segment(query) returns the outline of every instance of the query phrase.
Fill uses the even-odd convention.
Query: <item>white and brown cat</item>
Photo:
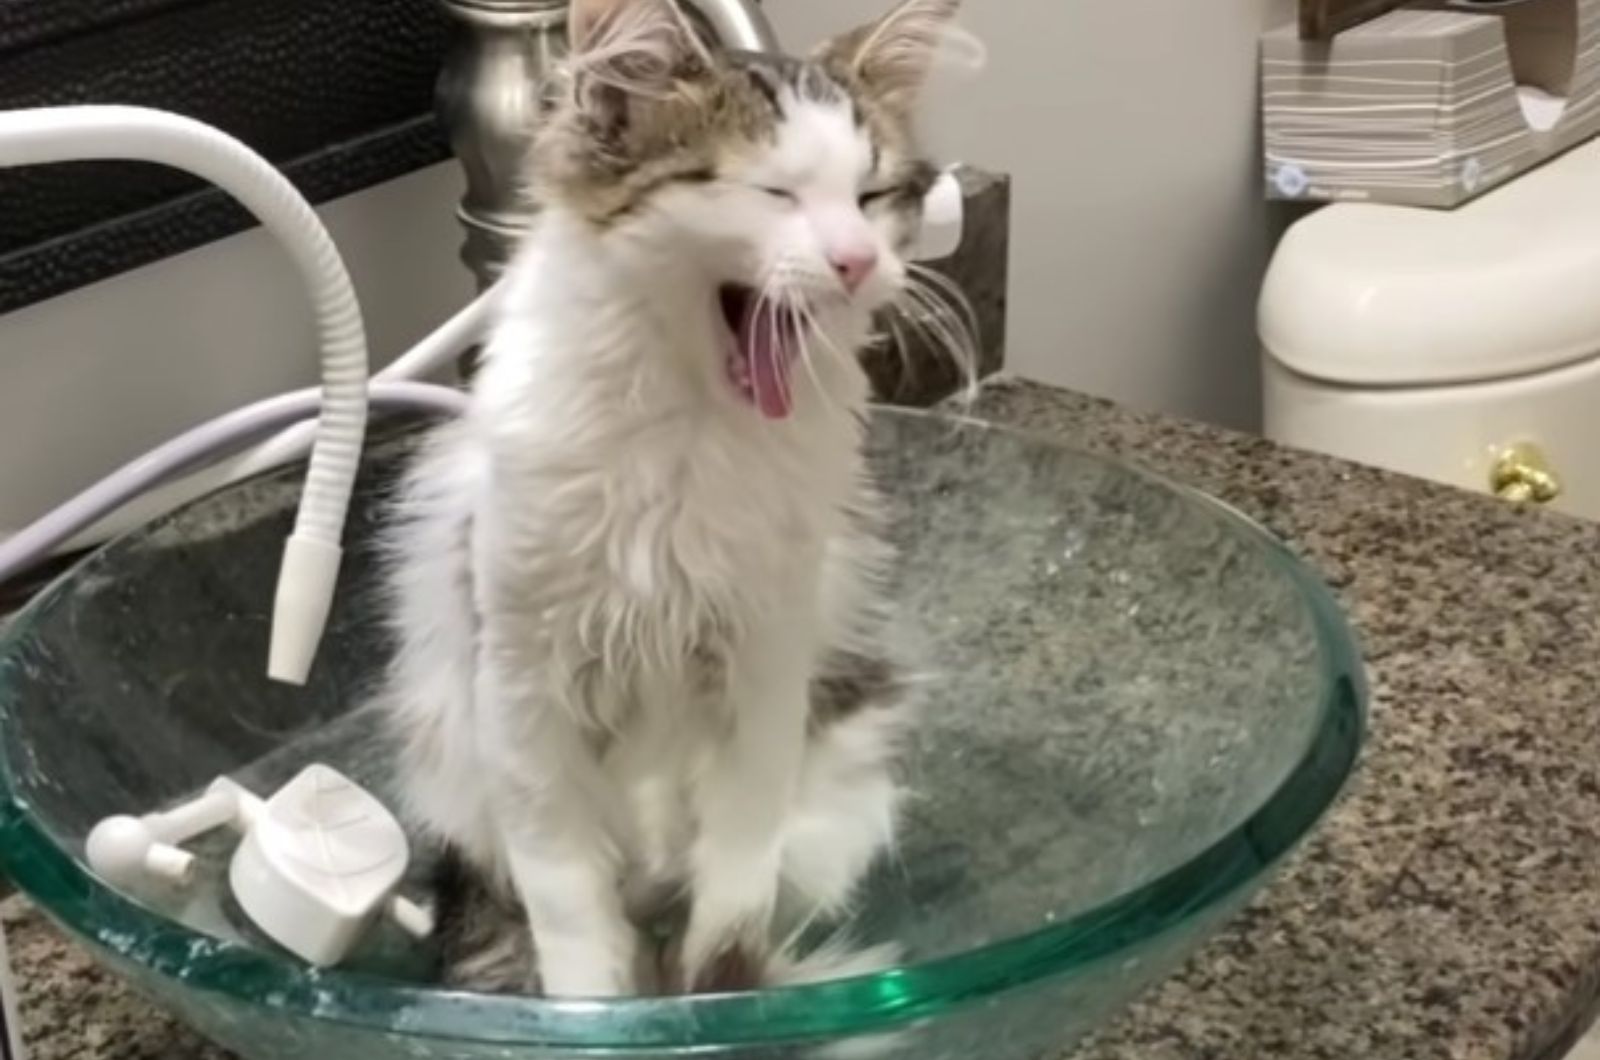
[[[872,953],[795,962],[785,940],[800,922],[846,909],[864,873],[892,840],[899,792],[892,769],[906,709],[902,672],[885,648],[881,576],[888,559],[861,453],[868,384],[857,358],[876,314],[908,286],[906,256],[935,170],[916,148],[911,115],[959,0],[911,0],[803,60],[710,50],[670,0],[572,0],[573,54],[527,171],[543,210],[508,274],[467,417],[436,432],[410,473],[392,534],[393,617],[400,643],[387,697],[410,813],[453,852],[455,881],[443,909],[450,982],[471,987],[593,997],[678,989],[724,989],[831,975],[861,967]],[[678,943],[662,958],[643,929],[676,907],[687,915]]]

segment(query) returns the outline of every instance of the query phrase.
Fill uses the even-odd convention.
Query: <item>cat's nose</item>
[[[862,247],[834,253],[830,257],[829,261],[848,293],[855,293],[872,274],[879,264],[879,255],[876,249],[871,247]]]

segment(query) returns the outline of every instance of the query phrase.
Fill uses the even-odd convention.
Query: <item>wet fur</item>
[[[448,853],[440,893],[446,981],[462,987],[582,996],[743,987],[861,971],[893,954],[834,947],[800,959],[786,941],[814,918],[845,914],[866,871],[891,842],[899,792],[892,765],[909,716],[903,667],[888,649],[883,577],[890,560],[860,452],[868,384],[854,355],[868,338],[871,318],[908,285],[903,257],[933,170],[915,150],[906,102],[925,74],[930,43],[954,12],[954,0],[907,0],[888,17],[803,61],[709,52],[668,0],[573,0],[574,57],[529,169],[544,210],[507,278],[468,416],[436,432],[410,472],[391,532],[393,617],[400,645],[386,698],[409,813]],[[812,342],[797,366],[791,415],[766,419],[725,378],[726,325],[716,315],[718,284],[745,283],[806,307]],[[858,291],[843,292],[828,263],[833,241],[872,239],[881,264]]]

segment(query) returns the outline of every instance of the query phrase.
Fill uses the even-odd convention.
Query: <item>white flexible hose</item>
[[[120,468],[20,532],[0,543],[0,584],[19,575],[46,558],[63,543],[89,525],[164,482],[260,436],[315,417],[321,405],[321,392],[314,388],[282,394],[253,403],[203,423]],[[372,383],[370,401],[381,407],[451,416],[464,412],[468,396],[453,388],[409,382]]]
[[[316,426],[308,422],[294,425],[242,453],[165,484],[133,499],[81,530],[60,546],[62,551],[80,551],[100,544],[115,531],[139,524],[238,481],[303,458],[311,448]],[[491,305],[498,288],[492,288],[464,307],[411,349],[373,376],[373,384],[432,378],[451,367],[462,354],[485,336]]]
[[[495,288],[491,288],[453,316],[421,342],[374,376],[374,382],[389,382],[423,379],[446,367],[483,336]],[[284,431],[222,467],[229,481],[251,476],[303,457],[314,436],[308,423]]]
[[[142,108],[114,106],[76,106],[0,112],[0,167],[88,160],[135,160],[167,165],[206,179],[234,196],[280,241],[297,265],[313,303],[321,357],[323,400],[310,467],[294,530],[286,546],[275,607],[269,676],[301,684],[308,675],[332,599],[340,558],[340,541],[366,429],[368,360],[360,308],[347,272],[333,242],[311,207],[278,171],[242,143],[207,125],[174,114]]]

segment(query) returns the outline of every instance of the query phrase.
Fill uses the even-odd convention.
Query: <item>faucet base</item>
[[[568,0],[440,0],[457,25],[458,37],[441,72],[436,92],[437,117],[465,173],[468,188],[456,213],[467,234],[460,255],[482,289],[490,285],[499,275],[538,210],[522,191],[522,172],[543,112],[552,72],[567,49]],[[776,51],[776,35],[756,0],[682,0],[686,11],[708,34],[728,48]]]

